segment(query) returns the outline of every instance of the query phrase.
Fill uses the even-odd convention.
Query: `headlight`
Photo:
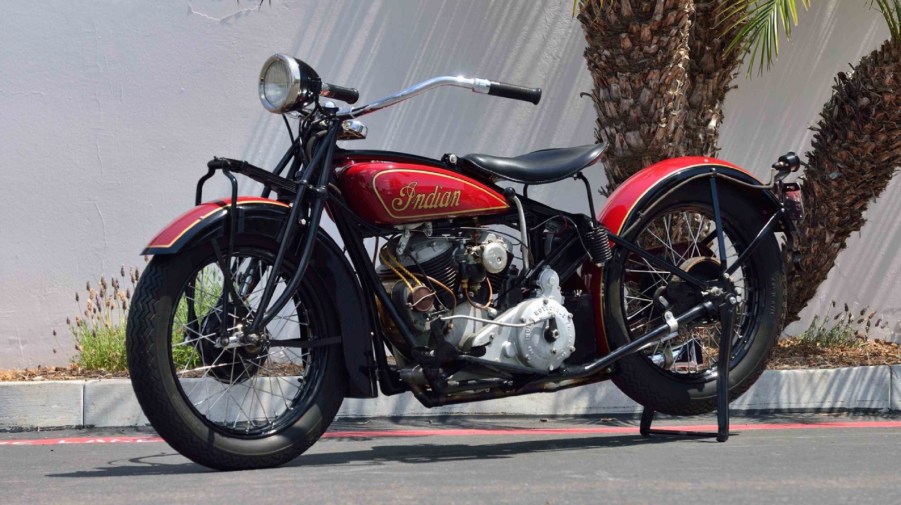
[[[259,92],[262,105],[269,111],[275,113],[282,113],[301,108],[315,100],[321,88],[321,81],[315,71],[304,62],[283,54],[275,54],[265,62],[260,73],[259,82]]]

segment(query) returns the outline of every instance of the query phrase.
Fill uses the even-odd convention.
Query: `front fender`
[[[329,288],[321,295],[328,297],[339,321],[345,365],[347,369],[348,383],[347,397],[370,398],[377,396],[377,391],[372,358],[372,326],[368,298],[364,297],[357,278],[342,250],[326,232],[320,230],[309,267]],[[230,201],[226,199],[204,203],[186,212],[167,226],[147,245],[142,254],[174,254],[193,242],[205,240],[214,235],[222,232]],[[238,233],[247,232],[276,237],[288,216],[290,206],[278,201],[256,197],[238,197]]]
[[[189,243],[213,229],[219,229],[212,226],[215,223],[219,223],[225,216],[230,203],[230,198],[203,203],[187,211],[170,223],[150,241],[141,254],[145,255],[172,254],[176,253]],[[264,198],[243,196],[238,198],[237,206],[239,210],[239,233],[244,220],[240,218],[247,211],[251,210],[258,214],[267,214],[274,218],[287,215],[288,204],[274,200]]]

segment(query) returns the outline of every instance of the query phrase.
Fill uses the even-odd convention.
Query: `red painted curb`
[[[614,434],[637,434],[637,427],[613,427],[549,428],[497,429],[442,429],[370,430],[334,431],[323,434],[322,439],[338,439],[347,438],[356,439],[379,438],[425,437],[500,436]],[[731,432],[824,429],[872,429],[901,428],[901,421],[865,421],[861,422],[843,422],[768,424],[731,424]],[[8,440],[0,440],[0,446],[32,446],[94,444],[101,445],[164,442],[161,438],[153,436],[121,437],[84,437]],[[717,429],[716,425],[662,425],[658,427],[675,431],[682,430],[713,431]]]
[[[19,440],[6,440],[0,441],[0,446],[32,446],[55,445],[68,445],[91,444],[105,445],[114,444],[151,443],[164,442],[161,437],[86,437],[58,438]]]

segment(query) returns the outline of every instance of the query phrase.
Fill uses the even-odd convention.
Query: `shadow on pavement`
[[[182,457],[176,452],[169,452],[148,456],[144,456],[122,460],[114,460],[106,463],[110,466],[86,470],[66,473],[50,474],[45,475],[49,477],[75,478],[92,477],[97,478],[139,476],[152,476],[178,474],[210,473],[214,471],[192,462],[169,463],[153,461],[160,458]]]
[[[625,436],[606,436],[566,439],[559,438],[505,443],[472,445],[466,444],[440,444],[378,445],[366,450],[341,452],[320,453],[303,455],[288,465],[291,466],[324,466],[354,464],[371,464],[376,465],[389,462],[410,463],[414,464],[439,462],[509,458],[517,455],[595,449],[613,449],[630,446],[671,442],[679,439],[668,437],[642,438],[639,434]],[[695,442],[717,443],[713,440],[695,439]]]
[[[462,444],[446,444],[420,443],[373,446],[364,450],[336,451],[303,455],[284,466],[289,467],[307,467],[353,465],[379,465],[387,463],[399,463],[418,464],[457,461],[495,459],[504,459],[524,454],[546,453],[592,449],[615,449],[629,446],[672,442],[679,439],[668,437],[643,438],[637,435],[584,437],[566,439],[556,438],[502,443]],[[48,474],[47,477],[80,478],[145,476],[204,473],[213,471],[200,465],[189,462],[170,463],[158,460],[165,458],[181,458],[177,453],[169,452],[129,459],[110,461],[106,467],[68,473]],[[348,438],[344,439],[329,439],[328,442],[370,442],[383,439]],[[696,439],[693,442],[716,443],[712,440]],[[486,437],[473,437],[476,441]]]

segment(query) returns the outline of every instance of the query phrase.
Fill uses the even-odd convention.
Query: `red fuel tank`
[[[375,224],[399,224],[460,217],[501,213],[510,207],[502,194],[490,187],[466,176],[446,169],[414,163],[397,161],[353,162],[338,173],[339,186],[352,210],[365,219]]]

